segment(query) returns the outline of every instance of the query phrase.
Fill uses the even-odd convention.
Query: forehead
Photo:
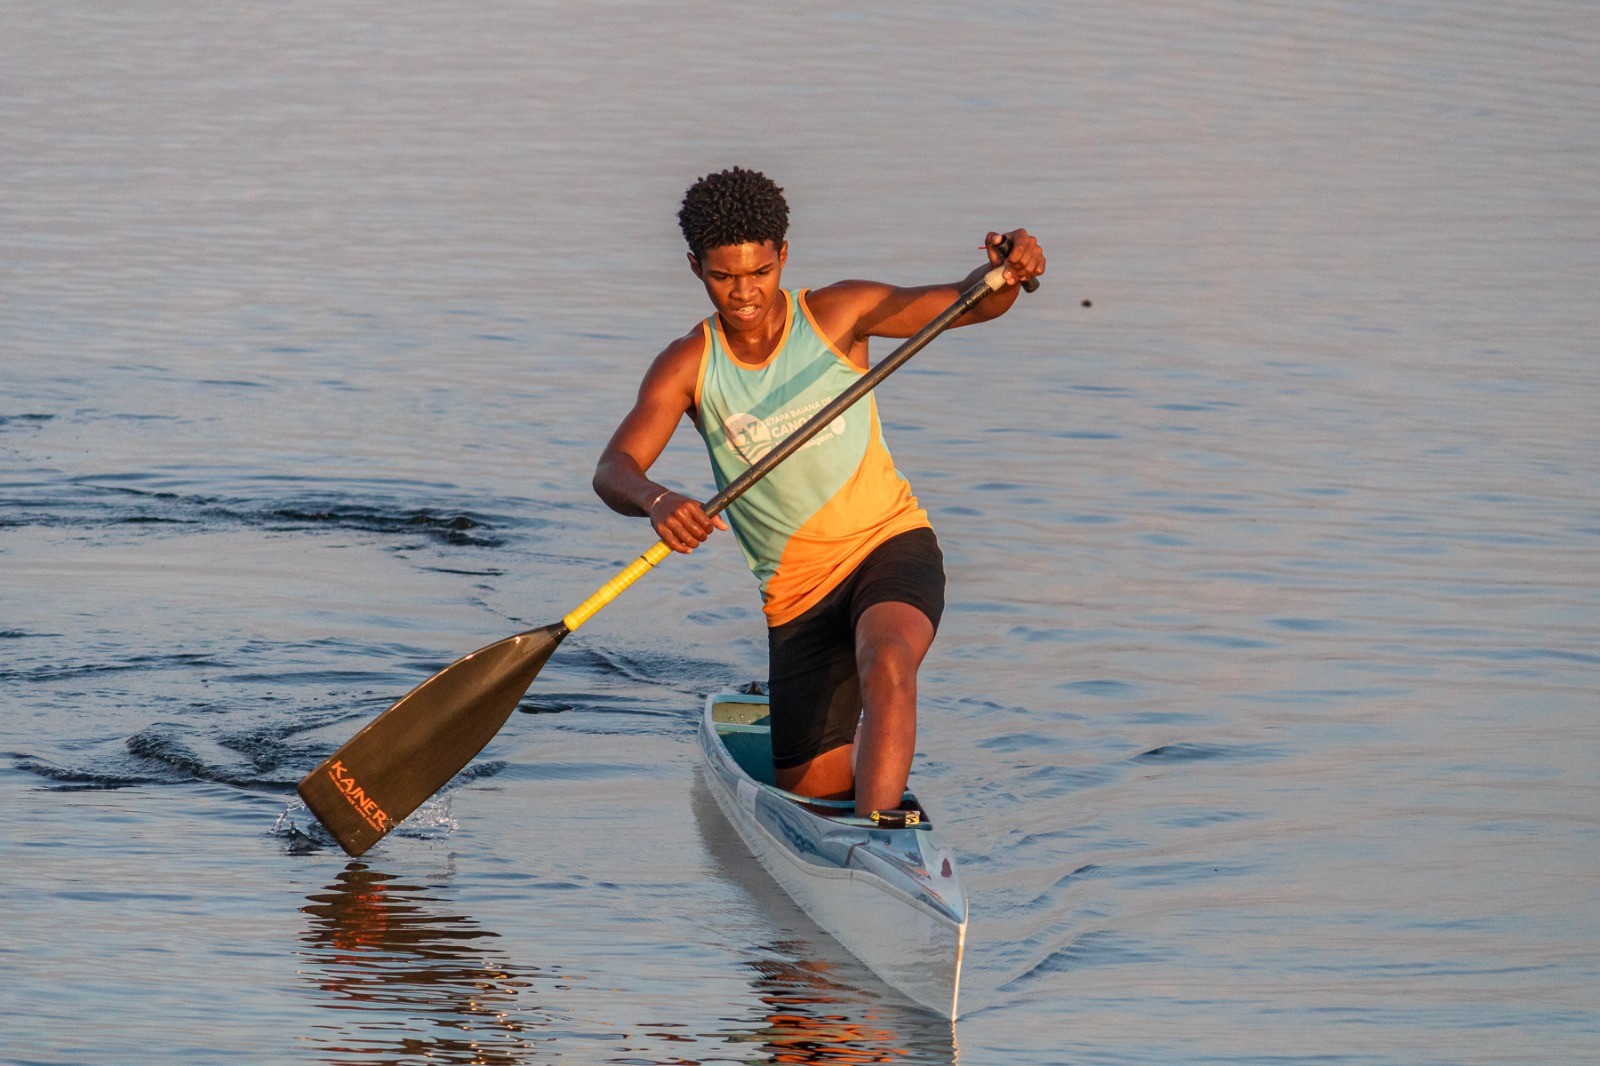
[[[751,273],[766,267],[777,265],[780,260],[780,250],[769,241],[757,243],[744,243],[707,249],[700,262],[704,270],[720,274],[742,274]]]

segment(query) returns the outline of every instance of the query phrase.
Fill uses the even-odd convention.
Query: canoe
[[[808,799],[778,788],[774,783],[766,696],[721,692],[707,697],[699,737],[711,792],[726,817],[758,861],[809,917],[882,979],[921,1006],[954,1020],[969,908],[952,853],[915,797],[907,792],[902,806],[922,818],[917,824],[892,829],[853,815],[853,804]]]

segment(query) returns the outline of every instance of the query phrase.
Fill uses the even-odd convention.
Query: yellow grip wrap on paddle
[[[671,553],[671,549],[659,541],[564,617],[562,621],[569,631],[573,632]]]

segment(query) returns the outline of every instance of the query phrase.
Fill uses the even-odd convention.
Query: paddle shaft
[[[819,432],[978,304],[985,296],[1004,287],[1004,263],[995,267],[961,293],[956,300],[797,429],[705,503],[702,508],[708,517],[717,515],[808,442]],[[569,632],[580,626],[670,554],[671,550],[660,540],[561,620]],[[1037,280],[1030,278],[1024,286],[1029,292],[1037,288]]]

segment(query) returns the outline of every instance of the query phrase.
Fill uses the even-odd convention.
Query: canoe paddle
[[[298,784],[299,796],[349,855],[360,856],[451,780],[499,732],[555,649],[568,636],[671,553],[660,540],[558,622],[511,636],[460,658],[413,689],[320,764]],[[954,302],[704,505],[706,516],[718,514],[989,294],[1005,286],[1003,262],[962,292]],[[1039,284],[1031,277],[1023,285],[1031,293]],[[1003,257],[1010,250],[1004,243],[997,249]]]

